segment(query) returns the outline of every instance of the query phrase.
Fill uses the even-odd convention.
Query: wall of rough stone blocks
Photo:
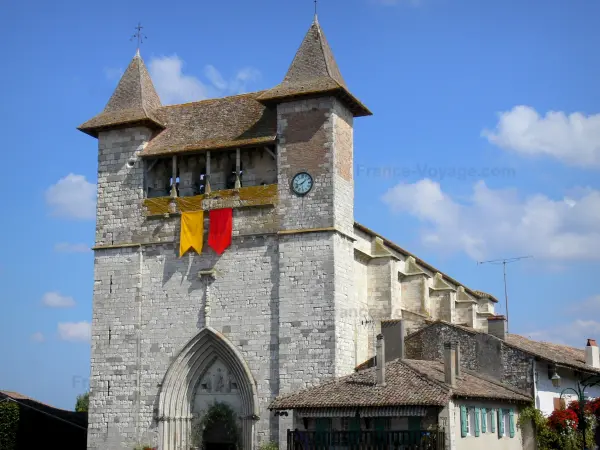
[[[116,130],[99,133],[97,210],[96,235],[96,245],[106,245],[132,242],[134,232],[143,220],[141,203],[144,196],[144,166],[138,155],[152,136],[152,131],[144,127],[138,127],[122,130]]]
[[[326,98],[295,101],[277,105],[278,134],[279,140],[277,153],[278,165],[279,207],[282,229],[299,229],[334,227],[333,147],[334,143],[333,121],[335,98]],[[294,175],[302,171],[308,171],[313,178],[313,187],[307,196],[298,196],[291,191],[290,187]]]
[[[461,367],[479,372],[526,391],[532,389],[533,358],[525,352],[507,345],[495,337],[484,333],[468,330],[442,323],[436,323],[408,336],[405,341],[405,345],[407,358],[431,360],[441,359],[443,355],[443,346],[445,342],[457,342],[460,346],[460,359]]]
[[[179,259],[177,246],[166,244],[142,247],[142,304],[135,301],[135,286],[139,272],[139,249],[98,250],[96,258],[96,285],[94,297],[94,320],[92,326],[92,392],[90,400],[90,448],[101,448],[105,423],[116,424],[122,435],[133,440],[135,436],[137,379],[140,378],[140,432],[158,430],[153,411],[157,406],[159,385],[172,359],[208,322],[204,313],[207,300],[210,306],[209,320],[211,326],[220,331],[239,349],[256,379],[261,415],[256,429],[260,441],[270,440],[270,414],[266,409],[269,402],[273,399],[278,387],[277,340],[278,325],[274,309],[278,292],[278,254],[276,237],[235,237],[231,247],[220,257],[207,248],[202,255],[189,254]],[[198,277],[198,271],[216,269],[215,281],[209,282]],[[140,352],[137,353],[137,329],[140,329]],[[111,380],[111,394],[105,388]],[[113,337],[108,341],[108,328]],[[96,412],[102,407],[102,415]]]
[[[334,164],[334,173],[333,177],[334,191],[334,225],[340,230],[350,236],[354,235],[354,190],[353,167],[353,127],[354,119],[351,113],[340,101],[336,99],[333,106],[333,147],[335,150],[333,154]]]

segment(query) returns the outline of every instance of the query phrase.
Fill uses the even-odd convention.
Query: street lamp
[[[554,372],[554,374],[551,379],[553,386],[557,388],[560,387],[561,379],[557,372]]]
[[[569,387],[562,390],[559,398],[562,400],[564,393],[568,391],[575,393],[578,399],[579,407],[578,416],[579,414],[579,427],[582,433],[583,441],[583,450],[586,450],[586,434],[585,411],[586,402],[585,393],[586,388],[595,386],[600,384],[600,375],[592,375],[580,381],[577,382],[576,388]],[[561,379],[556,370],[555,371],[551,379],[554,387],[560,387]]]

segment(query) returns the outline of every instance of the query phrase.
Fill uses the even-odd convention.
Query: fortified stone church
[[[362,225],[354,222],[353,120],[372,114],[347,87],[316,16],[282,82],[270,90],[163,107],[139,52],[135,55],[104,110],[78,128],[98,140],[98,183],[88,449],[114,450],[116,440],[128,449],[137,444],[156,446],[161,450],[188,449],[193,445],[194,426],[215,402],[226,402],[236,413],[243,450],[253,450],[270,441],[280,442],[281,449],[292,418],[275,415],[266,408],[278,394],[291,392],[349,372],[373,355],[380,320],[403,317],[409,333],[435,318],[483,330],[497,300],[490,295],[470,289]],[[199,431],[208,448],[223,448],[219,429]]]

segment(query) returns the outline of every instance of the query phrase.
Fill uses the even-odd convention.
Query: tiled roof
[[[155,110],[155,116],[166,128],[151,140],[141,154],[143,156],[152,156],[211,149],[220,149],[273,144],[276,139],[276,113],[274,109],[267,107],[255,99],[262,93],[260,92],[251,93],[178,105],[166,106]]]
[[[59,410],[55,407],[39,401],[14,391],[4,391],[0,390],[0,399],[5,396],[13,399],[19,401],[26,401],[32,403]],[[65,409],[61,411],[66,411]]]
[[[134,57],[118,84],[104,110],[99,114],[77,128],[82,131],[93,136],[97,137],[100,130],[110,127],[121,126],[125,124],[144,123],[157,128],[161,128],[161,124],[153,112],[162,106],[145,65],[138,52]]]
[[[533,355],[556,364],[569,367],[575,369],[580,369],[589,372],[593,372],[600,373],[600,369],[596,369],[590,366],[585,363],[585,350],[564,345],[540,341],[535,341],[519,335],[513,334],[508,334],[505,342],[511,346],[522,350]]]
[[[531,396],[527,393],[475,372],[461,368],[461,375],[457,380],[456,387],[452,389],[453,397],[507,400],[521,402],[529,402],[533,400]],[[440,361],[405,360],[407,364],[429,378],[447,386],[444,382],[445,377],[444,370],[444,364]]]
[[[426,268],[432,272],[439,272],[445,279],[458,286],[464,286],[465,291],[477,298],[483,299],[484,298],[488,298],[497,304],[498,300],[490,294],[480,291],[470,289],[463,285],[453,278],[441,272],[412,253],[399,246],[393,242],[385,238],[374,231],[355,221],[354,227],[365,233],[375,237],[381,238],[385,245],[398,252],[404,255],[413,257],[418,264]]]
[[[316,17],[293,60],[291,65],[282,83],[262,94],[258,99],[265,102],[277,101],[310,95],[323,95],[328,94],[337,96],[347,104],[355,116],[371,115],[370,111],[357,99],[350,93],[342,76],[327,40]]]
[[[531,401],[531,397],[524,393],[491,380],[469,371],[463,371],[454,389],[444,382],[444,370],[443,363],[436,361],[397,360],[386,363],[386,386],[378,386],[375,381],[375,368],[368,369],[291,394],[281,396],[271,403],[270,409],[338,408],[343,407],[378,407],[411,405],[444,406],[452,396],[506,400],[527,402]]]

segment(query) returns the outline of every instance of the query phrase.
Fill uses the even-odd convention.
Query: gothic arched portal
[[[206,327],[187,344],[172,363],[163,379],[159,400],[160,440],[160,450],[172,450],[189,449],[193,414],[199,385],[203,390],[202,384],[211,368],[221,369],[226,367],[231,376],[231,380],[224,380],[234,384],[239,403],[236,405],[241,421],[241,434],[243,450],[253,450],[254,423],[258,416],[258,400],[255,382],[247,364],[240,353],[225,336],[210,327]]]

